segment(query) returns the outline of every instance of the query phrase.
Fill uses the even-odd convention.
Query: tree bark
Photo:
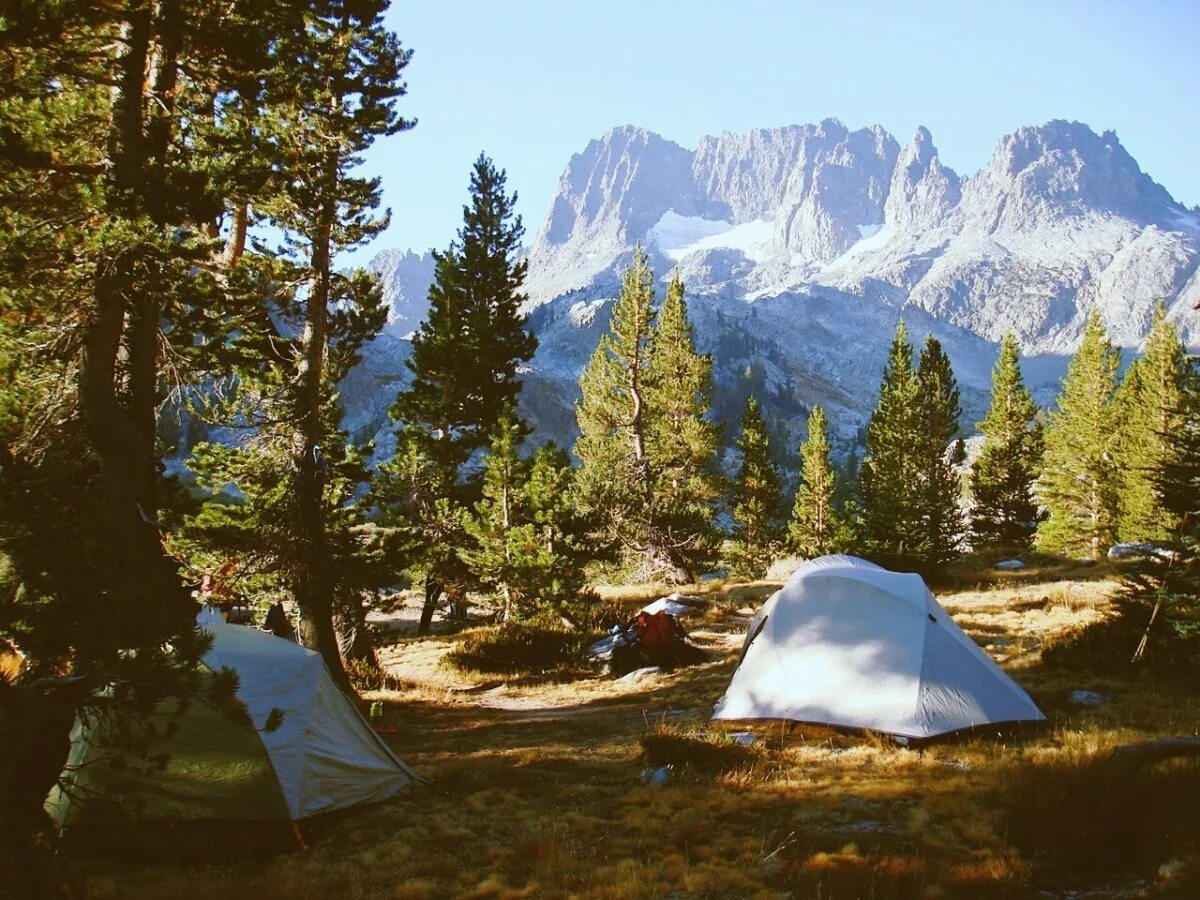
[[[162,616],[164,623],[186,613],[187,597],[162,547],[157,522],[157,465],[155,435],[158,388],[158,303],[153,267],[135,243],[98,263],[93,286],[93,309],[84,328],[77,382],[80,409],[100,464],[99,483],[108,520],[102,537],[108,544],[122,596],[111,598],[113,616],[140,619]],[[146,69],[154,41],[154,23],[147,3],[128,12],[113,99],[113,115],[109,141],[112,177],[108,213],[114,218],[134,222],[152,210],[157,225],[167,225],[161,187],[172,126],[170,107],[159,113],[151,129],[146,126]],[[181,24],[177,2],[163,3],[163,40],[155,51],[156,73],[154,89],[173,102]]]
[[[13,687],[0,683],[0,736],[5,741],[0,746],[0,808],[5,812],[0,818],[0,896],[36,898],[74,896],[75,892],[67,882],[56,859],[49,854],[38,839],[38,834],[50,832],[52,824],[42,805],[66,764],[70,747],[70,736],[78,706],[91,692],[93,685],[83,680],[66,685],[45,686],[36,684]]]
[[[443,590],[443,585],[441,581],[431,578],[426,580],[425,591],[425,600],[417,631],[417,635],[426,635],[430,633],[433,613]]]
[[[231,225],[222,256],[222,263],[225,268],[231,268],[239,262],[244,253],[246,243],[249,217],[249,207],[246,202],[234,203],[231,215]]]
[[[354,663],[360,683],[364,679],[373,682],[382,680],[383,672],[378,660],[366,615],[367,610],[361,596],[346,609],[334,617],[334,624],[342,658],[348,663]]]
[[[331,239],[334,209],[331,203],[327,203],[318,213],[310,260],[311,277],[301,344],[302,352],[298,368],[298,426],[294,441],[294,464],[297,472],[296,489],[302,555],[297,571],[296,597],[304,622],[303,633],[306,644],[320,653],[332,678],[347,694],[355,694],[344,667],[333,622],[333,577],[324,510],[325,466],[321,445],[325,437],[322,410],[322,388],[327,347],[328,305],[331,294]]]

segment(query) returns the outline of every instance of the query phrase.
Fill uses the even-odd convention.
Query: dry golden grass
[[[568,682],[490,679],[453,669],[442,661],[456,640],[449,636],[405,640],[384,653],[385,664],[411,688],[372,695],[385,701],[394,749],[433,782],[381,805],[305,825],[313,850],[248,861],[146,866],[140,859],[78,862],[95,896],[167,898],[238,897],[743,897],[902,898],[1027,896],[1036,891],[1107,885],[1111,896],[1188,896],[1198,874],[1200,768],[1170,763],[1143,773],[1115,774],[1104,760],[1116,744],[1200,731],[1200,691],[1194,683],[1163,682],[1147,675],[1047,669],[1039,658],[1046,639],[1101,621],[1116,583],[1109,568],[1044,565],[1012,574],[960,566],[937,588],[942,605],[1026,687],[1052,719],[1050,727],[1029,734],[965,738],[910,750],[880,736],[774,725],[753,728],[755,743],[743,748],[707,720],[735,661],[749,612],[779,585],[696,585],[712,602],[688,627],[709,658],[701,665],[626,683],[584,674]],[[623,612],[664,592],[657,589],[606,589],[606,600]],[[1070,706],[1066,694],[1077,688],[1104,691],[1110,699],[1100,707]],[[644,768],[675,764],[677,777],[661,788],[641,782]]]

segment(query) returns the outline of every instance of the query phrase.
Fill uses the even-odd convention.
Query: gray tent
[[[742,654],[726,692],[716,706],[712,718],[732,720],[772,719],[867,729],[913,738],[924,738],[987,724],[1038,721],[1045,718],[1029,696],[965,634],[934,598],[919,575],[888,571],[866,560],[840,555],[817,558],[801,565],[782,588],[763,605],[750,623]]]
[[[180,717],[173,703],[157,713],[163,723],[173,723],[172,733],[159,739],[153,751],[167,756],[166,768],[146,774],[144,767],[112,765],[95,724],[76,721],[65,778],[68,790],[56,789],[47,800],[47,811],[62,826],[132,817],[141,820],[291,821],[389,797],[420,777],[395,756],[333,682],[319,654],[283,639],[243,626],[206,622],[202,627],[213,635],[213,645],[202,661],[208,670],[234,669],[239,677],[238,698],[245,704],[255,727],[251,730],[201,702],[192,702]],[[272,709],[283,710],[283,724],[271,733],[262,730]]]

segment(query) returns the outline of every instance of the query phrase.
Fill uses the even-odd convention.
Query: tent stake
[[[301,833],[298,822],[293,820],[292,825],[293,834],[300,848],[307,851],[309,849],[304,840]]]

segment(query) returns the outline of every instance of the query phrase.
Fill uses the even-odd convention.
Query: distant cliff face
[[[1029,357],[1025,372],[1048,403],[1090,308],[1099,307],[1116,342],[1135,349],[1145,337],[1155,303],[1163,300],[1189,343],[1200,344],[1200,316],[1191,309],[1200,299],[1200,210],[1187,210],[1144,173],[1111,131],[1098,135],[1084,124],[1056,121],[1002,137],[984,169],[965,179],[940,162],[931,134],[923,128],[904,146],[878,126],[851,131],[836,120],[705,138],[693,152],[635,126],[616,128],[571,158],[529,254],[530,319],[541,345],[526,374],[525,408],[546,436],[570,440],[577,376],[604,328],[619,274],[637,243],[644,242],[661,277],[677,266],[686,281],[698,342],[715,356],[719,416],[731,416],[749,391],[760,397],[792,440],[813,403],[825,404],[844,447],[850,444],[874,403],[884,355],[897,319],[903,315],[918,339],[932,331],[946,346],[964,389],[967,429],[982,411],[996,343],[1007,330],[1016,334]],[[425,314],[423,285],[432,277],[432,259],[388,251],[374,261],[392,301],[395,335]],[[402,371],[403,342],[388,341],[372,350],[369,368]]]

